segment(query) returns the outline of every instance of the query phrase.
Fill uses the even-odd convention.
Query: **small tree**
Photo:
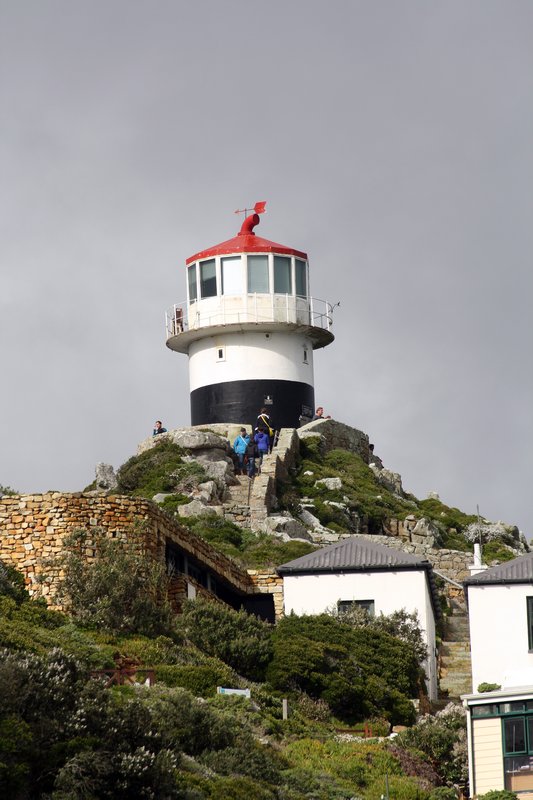
[[[146,635],[155,635],[169,632],[172,626],[172,614],[168,598],[168,578],[163,565],[156,562],[143,552],[138,531],[131,530],[132,539],[119,540],[107,538],[101,529],[77,530],[66,540],[66,554],[63,560],[65,576],[59,594],[65,601],[71,615],[81,624],[90,627],[103,627],[117,633],[138,633]],[[94,552],[94,561],[89,560],[89,552]]]

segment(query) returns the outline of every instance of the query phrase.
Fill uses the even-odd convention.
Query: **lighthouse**
[[[260,221],[259,214],[253,213],[245,218],[240,230],[234,238],[196,253],[186,260],[187,300],[174,306],[166,314],[166,344],[171,350],[188,355],[190,388],[191,424],[228,423],[251,424],[265,406],[276,428],[298,427],[302,419],[312,418],[315,403],[314,394],[313,352],[335,340],[331,331],[332,308],[328,302],[314,298],[310,295],[308,258],[306,252],[261,238],[254,231]],[[265,209],[263,203],[255,206]]]

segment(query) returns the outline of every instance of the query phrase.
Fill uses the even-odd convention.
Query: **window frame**
[[[216,258],[209,258],[198,262],[199,266],[200,279],[199,283],[200,293],[200,299],[207,299],[213,297],[217,297],[219,293],[218,291],[217,270]],[[204,267],[208,265],[213,265],[214,269],[214,276],[208,278],[204,280],[202,272]],[[208,282],[214,281],[214,293],[208,294],[204,294],[204,284]]]

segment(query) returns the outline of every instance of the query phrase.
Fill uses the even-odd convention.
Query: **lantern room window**
[[[191,264],[193,265],[189,266],[187,272],[188,276],[189,302],[197,301],[197,285],[196,264]]]
[[[215,259],[211,259],[200,262],[200,277],[201,297],[203,298],[212,297],[217,295],[216,274],[216,266]]]
[[[274,256],[274,294],[292,294],[291,265],[291,258],[279,256]]]
[[[247,261],[248,293],[269,293],[269,279],[268,256],[264,255],[248,255]]]
[[[242,265],[241,256],[236,257],[223,257],[221,260],[221,270],[222,282],[221,293],[225,295],[239,295],[243,294],[243,282]]]
[[[295,273],[296,295],[302,297],[307,297],[307,266],[306,262],[299,259],[295,259]]]

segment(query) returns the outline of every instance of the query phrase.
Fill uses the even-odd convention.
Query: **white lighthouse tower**
[[[275,427],[298,427],[300,418],[311,417],[314,409],[313,351],[333,342],[331,308],[328,302],[310,297],[308,259],[306,253],[259,237],[253,232],[261,218],[255,213],[245,218],[239,234],[234,238],[199,252],[187,259],[187,301],[173,307],[166,315],[167,347],[189,356],[191,425],[225,422],[252,424],[261,408],[267,407]]]

